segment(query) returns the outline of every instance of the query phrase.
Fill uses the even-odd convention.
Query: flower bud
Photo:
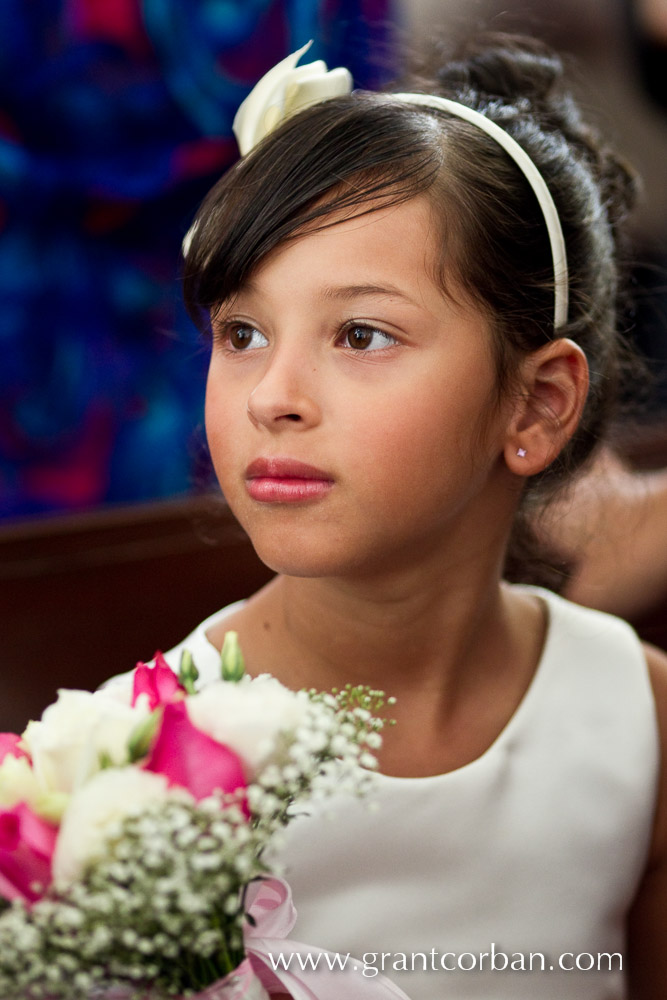
[[[224,681],[239,682],[244,675],[245,669],[244,660],[238,640],[238,633],[235,631],[228,631],[225,636],[221,652],[221,676]]]
[[[194,694],[196,689],[195,684],[199,676],[199,672],[194,662],[192,655],[188,649],[183,649],[181,657],[179,671],[179,682],[188,694]]]

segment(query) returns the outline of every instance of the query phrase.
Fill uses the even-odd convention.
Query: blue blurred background
[[[0,6],[0,450],[0,518],[10,519],[192,494],[208,486],[201,418],[207,351],[182,309],[179,282],[179,247],[200,199],[237,154],[231,131],[232,116],[248,90],[269,67],[312,37],[311,56],[351,68],[358,86],[376,87],[391,75],[391,37],[397,14],[390,0],[32,0],[4,0]]]

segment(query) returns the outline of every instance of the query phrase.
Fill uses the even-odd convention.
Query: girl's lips
[[[246,470],[245,477],[247,491],[253,500],[268,503],[292,503],[320,499],[328,493],[333,485],[333,480],[327,473],[313,466],[291,459],[272,458],[254,460]]]

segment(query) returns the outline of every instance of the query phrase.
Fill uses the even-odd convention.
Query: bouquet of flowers
[[[287,885],[271,873],[266,848],[304,798],[326,794],[343,783],[358,790],[363,769],[375,766],[373,752],[380,744],[382,693],[356,687],[332,694],[288,690],[271,676],[246,677],[235,633],[228,633],[222,653],[221,679],[196,691],[197,670],[189,655],[184,654],[178,677],[158,653],[153,665],[139,664],[133,674],[94,693],[64,689],[38,722],[30,722],[22,736],[0,735],[0,894],[5,900],[0,919],[0,997],[46,998],[202,996],[209,998],[266,996],[261,981],[274,992],[286,989],[262,960],[262,940],[286,935],[294,919]]]

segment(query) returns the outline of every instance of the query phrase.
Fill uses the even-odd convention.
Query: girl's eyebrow
[[[328,300],[346,300],[358,297],[372,296],[397,297],[412,305],[420,304],[399,288],[391,284],[382,285],[368,284],[360,284],[358,285],[332,285],[324,286],[321,290],[322,296]],[[247,280],[237,294],[237,296],[246,293],[251,295],[259,293],[259,287],[251,280]]]
[[[325,299],[348,299],[363,296],[387,296],[398,297],[412,304],[416,304],[413,300],[400,289],[392,285],[383,285],[365,284],[361,285],[327,286],[321,291]]]

